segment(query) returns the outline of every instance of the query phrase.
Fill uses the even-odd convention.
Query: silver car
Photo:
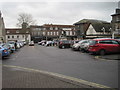
[[[87,43],[89,41],[87,40],[83,40],[79,41],[78,43],[76,43],[72,46],[72,50],[80,50],[81,52],[81,45],[82,47],[83,43]]]

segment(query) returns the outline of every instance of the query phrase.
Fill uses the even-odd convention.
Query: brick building
[[[61,25],[49,24],[45,24],[40,26],[34,26],[36,25],[32,26],[34,25],[30,26],[31,36],[32,38],[31,39],[36,42],[40,41],[44,39],[44,40],[48,40],[59,39],[59,38],[63,33],[64,31],[65,33],[67,38],[70,39],[74,39],[76,37],[76,33],[74,25]]]

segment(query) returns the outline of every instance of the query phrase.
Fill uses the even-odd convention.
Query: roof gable
[[[86,31],[86,35],[95,34],[96,34],[96,32],[93,26],[91,25],[93,24],[90,24],[88,30]]]

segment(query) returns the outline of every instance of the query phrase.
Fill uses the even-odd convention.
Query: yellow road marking
[[[5,67],[17,68],[31,71],[38,72],[45,74],[51,75],[54,76],[61,78],[66,79],[73,81],[78,82],[85,85],[91,86],[95,88],[112,88],[104,85],[103,85],[91,82],[84,80],[72,77],[60,74],[56,73],[49,72],[35,69],[27,68],[18,66],[8,65],[1,65]]]

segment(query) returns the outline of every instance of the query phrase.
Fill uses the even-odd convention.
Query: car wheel
[[[105,50],[103,49],[99,51],[99,54],[102,56],[106,54]]]
[[[66,46],[62,46],[62,49],[66,48],[64,47]]]

